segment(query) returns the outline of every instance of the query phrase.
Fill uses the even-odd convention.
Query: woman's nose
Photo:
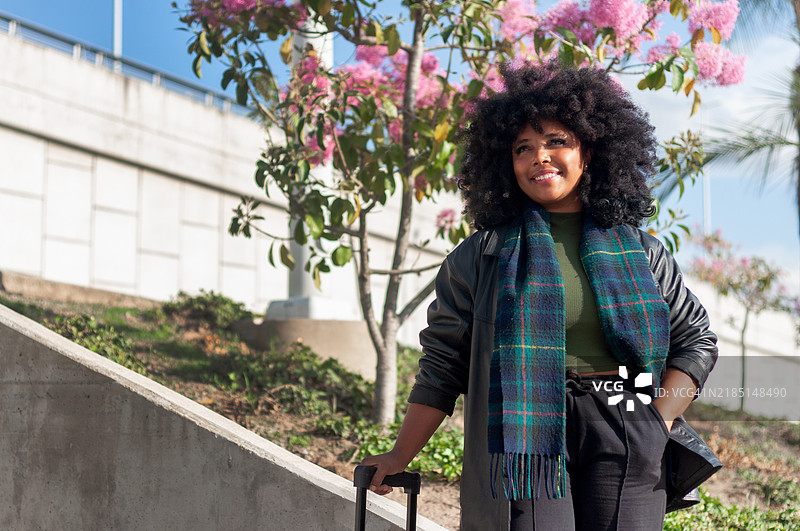
[[[545,149],[542,148],[535,150],[533,159],[535,164],[542,164],[546,162],[550,162],[550,157],[549,152]]]

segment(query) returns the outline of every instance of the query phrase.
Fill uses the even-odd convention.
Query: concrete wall
[[[61,282],[162,300],[182,291],[215,290],[262,312],[270,301],[288,298],[287,269],[270,267],[267,260],[268,240],[258,236],[252,240],[228,236],[227,225],[241,195],[260,196],[253,180],[255,162],[265,145],[265,131],[245,117],[89,61],[80,48],[53,49],[0,30],[0,153],[0,271],[12,271]],[[323,278],[323,296],[343,308],[342,317],[359,316],[353,268],[345,268]],[[398,206],[392,202],[377,215],[371,247],[377,268],[389,269]],[[431,238],[436,214],[444,207],[461,208],[453,195],[416,212],[413,230],[416,243]],[[279,236],[288,234],[282,205],[265,198],[266,206],[261,210],[267,230]],[[409,254],[416,267],[440,261],[448,244],[434,241],[428,250]],[[401,331],[403,342],[416,345],[418,332],[424,324],[426,302]],[[435,273],[409,276],[400,300],[409,300]],[[386,278],[374,280],[375,306],[381,308]]]
[[[744,405],[745,411],[770,417],[782,417],[794,421],[800,421],[800,346],[798,346],[796,325],[786,312],[766,311],[750,318],[745,336],[746,354],[745,366]],[[718,336],[719,359],[705,386],[704,393],[699,400],[734,409],[739,408],[739,391],[742,387],[741,330],[745,308],[731,297],[722,297],[708,284],[687,276],[686,284],[699,298],[709,314],[712,329]]]
[[[192,401],[75,344],[0,305],[0,478],[0,528],[8,530],[54,529],[293,530],[349,530],[353,528],[355,491],[351,482],[299,458]],[[369,493],[370,529],[403,530],[404,507]],[[431,531],[444,529],[422,518],[418,528]]]

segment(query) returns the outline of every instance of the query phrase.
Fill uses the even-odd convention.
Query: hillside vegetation
[[[353,468],[364,456],[389,450],[397,425],[384,430],[368,425],[373,385],[334,360],[322,360],[303,344],[275,345],[266,351],[249,348],[230,328],[234,321],[251,316],[244,306],[211,292],[193,298],[181,293],[172,301],[150,309],[110,307],[25,299],[3,292],[0,303],[39,322],[83,346],[175,390],[297,454],[349,479]],[[700,506],[668,515],[666,530],[774,530],[800,530],[800,425],[762,418],[695,403],[685,415],[721,458],[726,467],[706,484]],[[458,483],[461,471],[463,436],[460,413],[456,413],[438,432],[411,466],[426,477],[419,512],[452,529],[458,528]],[[399,357],[400,387],[398,405],[398,420],[402,415],[420,352],[404,347]],[[401,493],[392,493],[396,500],[405,499]]]

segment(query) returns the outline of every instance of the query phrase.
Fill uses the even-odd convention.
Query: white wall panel
[[[177,256],[179,252],[180,240],[180,225],[179,220],[180,208],[180,183],[175,180],[149,172],[143,172],[141,202],[142,207],[141,216],[141,249],[145,251],[153,251]]]
[[[182,213],[181,218],[182,222],[186,222],[194,224],[198,224],[215,228],[219,226],[220,220],[220,193],[216,191],[190,183],[182,183],[181,188],[181,209]]]
[[[49,280],[84,286],[88,286],[90,278],[90,248],[88,244],[60,240],[46,239],[44,245],[44,259],[43,278]]]
[[[5,269],[13,271],[38,275],[42,274],[42,200],[0,192],[0,270]]]
[[[139,171],[136,167],[101,157],[96,159],[95,178],[95,205],[110,209],[114,209],[127,212],[136,212],[138,207]]]
[[[43,191],[43,181],[45,162],[45,148],[46,144],[43,140],[2,129],[0,129],[0,146],[2,146],[2,161],[0,165],[0,189],[35,195],[41,195]]]
[[[133,286],[136,284],[137,219],[135,215],[98,210],[95,214],[93,243],[94,281],[99,282]]]
[[[179,261],[176,257],[172,257],[144,252],[139,254],[139,268],[137,293],[142,296],[158,300],[167,300],[176,295],[178,291]]]
[[[242,302],[250,308],[254,308],[256,299],[256,272],[254,268],[231,265],[221,265],[221,279],[220,292],[238,302]]]
[[[201,289],[219,291],[219,235],[218,230],[195,226],[185,225],[181,228],[180,264],[180,275],[179,279],[180,289],[188,293],[196,293]]]
[[[47,169],[47,175],[45,189],[45,212],[46,216],[45,229],[46,236],[80,241],[88,243],[90,238],[91,198],[91,169],[87,167],[67,166],[60,163],[49,163]]]

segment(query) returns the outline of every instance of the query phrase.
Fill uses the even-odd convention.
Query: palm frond
[[[794,0],[739,0],[739,7],[740,11],[732,37],[732,42],[737,48],[746,49],[752,49],[763,37],[777,33],[784,32],[790,35],[797,35],[798,31],[793,5]]]
[[[793,137],[791,129],[785,124],[776,130],[755,125],[741,125],[735,129],[721,130],[721,135],[708,141],[705,145],[706,155],[706,165],[714,165],[729,166],[747,163],[747,168],[752,169],[752,173],[760,176],[761,187],[765,185],[767,181],[782,178],[792,179],[796,173],[783,156],[788,151],[792,152],[792,166],[796,164],[798,152],[800,145]]]

